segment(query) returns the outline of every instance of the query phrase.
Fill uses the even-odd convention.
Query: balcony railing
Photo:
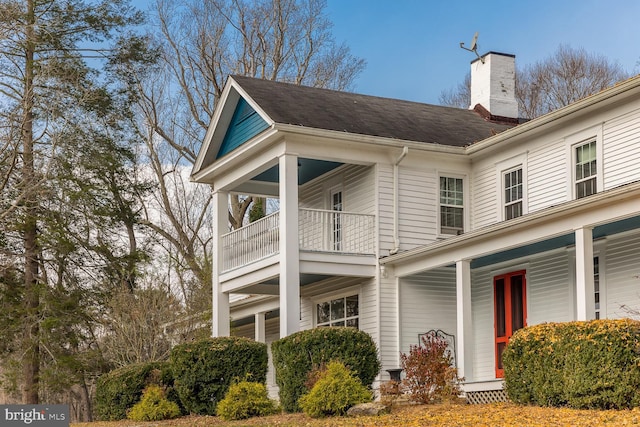
[[[375,216],[328,210],[306,209],[299,209],[299,244],[300,250],[308,251],[353,254],[375,254]],[[279,252],[279,211],[222,236],[222,271],[228,271],[266,258]]]

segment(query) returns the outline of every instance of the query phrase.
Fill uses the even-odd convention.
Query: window
[[[345,297],[339,298],[324,302],[318,304],[316,312],[316,326],[345,326],[359,328],[359,311],[358,294]]]
[[[504,374],[502,360],[502,354],[514,332],[526,325],[526,286],[525,271],[518,271],[494,277],[494,308],[495,344],[496,378],[502,378]]]
[[[331,246],[334,251],[340,251],[342,248],[342,220],[340,212],[343,210],[343,205],[342,190],[332,190],[330,194],[330,198],[331,210],[335,212],[332,214],[331,219],[332,223]]]
[[[599,257],[595,256],[593,259],[594,273],[594,286],[595,308],[595,319],[600,319],[600,272]]]
[[[597,193],[597,162],[596,141],[594,140],[575,147],[575,195],[578,199]]]
[[[440,232],[443,234],[455,235],[460,234],[464,231],[464,209],[463,186],[463,180],[460,178],[444,177],[440,177]]]
[[[523,172],[521,167],[505,172],[503,176],[504,196],[504,219],[507,220],[521,216],[523,213]]]

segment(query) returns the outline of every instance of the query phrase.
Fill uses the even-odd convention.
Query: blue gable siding
[[[234,113],[216,157],[219,158],[232,151],[236,148],[240,146],[245,142],[266,129],[268,125],[252,107],[248,104],[244,98],[240,98],[236,106]]]

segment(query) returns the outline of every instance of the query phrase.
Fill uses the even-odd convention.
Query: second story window
[[[463,179],[450,177],[440,177],[440,230],[441,234],[455,235],[460,234],[464,231],[464,214]]]
[[[504,196],[504,219],[507,220],[521,216],[523,213],[523,172],[521,167],[505,172],[503,176]]]
[[[578,199],[597,193],[597,162],[596,141],[594,140],[575,147],[575,195]]]

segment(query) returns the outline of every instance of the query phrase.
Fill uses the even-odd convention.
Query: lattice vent
[[[484,391],[466,392],[466,399],[469,404],[482,404],[500,402],[505,402],[509,400],[504,390],[487,390],[489,391]]]

